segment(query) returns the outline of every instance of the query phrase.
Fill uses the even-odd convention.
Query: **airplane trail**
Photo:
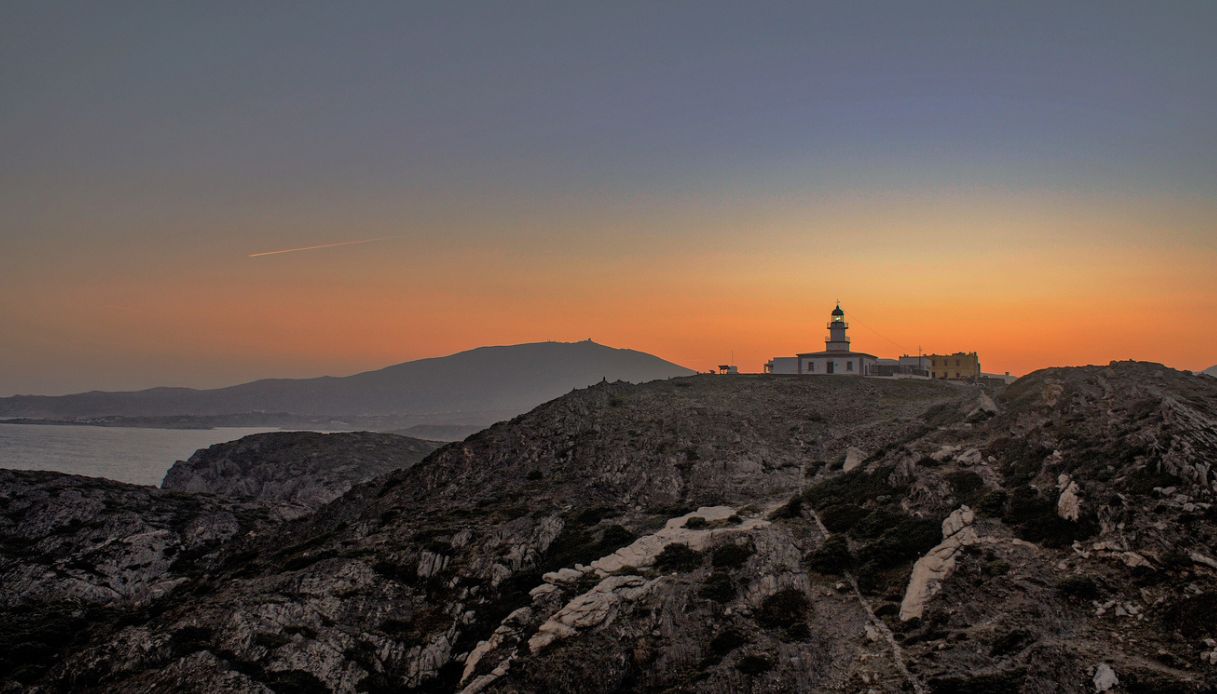
[[[250,258],[305,251],[371,243],[387,240],[394,237],[381,237],[377,238],[338,242],[301,247],[257,252],[249,254]]]

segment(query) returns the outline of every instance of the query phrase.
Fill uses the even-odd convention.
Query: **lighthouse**
[[[831,319],[827,326],[829,332],[825,341],[826,347],[825,352],[850,352],[850,340],[847,334],[848,325],[845,321],[845,315],[838,302],[835,308],[831,313]]]
[[[801,374],[848,375],[863,376],[872,375],[878,358],[871,354],[853,351],[844,312],[838,301],[830,315],[830,319],[827,325],[828,333],[823,351],[797,354],[794,373]]]

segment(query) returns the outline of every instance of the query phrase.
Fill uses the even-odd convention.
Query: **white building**
[[[825,350],[816,352],[801,353],[794,357],[778,357],[765,364],[766,373],[820,374],[831,375],[878,375],[875,369],[878,358],[871,354],[852,351],[850,340],[847,333],[848,325],[844,319],[844,313],[838,304],[832,312],[830,321],[827,326],[829,333],[825,341]],[[789,369],[793,360],[794,371]]]
[[[799,357],[775,357],[765,364],[765,372],[775,374],[787,374],[791,375],[799,373]]]

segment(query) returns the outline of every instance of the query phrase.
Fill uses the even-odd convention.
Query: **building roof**
[[[833,310],[831,315],[844,315],[843,311],[838,304],[834,310]]]
[[[867,353],[848,351],[820,351],[808,353],[799,353],[797,357],[823,357],[827,356],[840,357],[864,357],[874,359],[879,359],[874,355]]]

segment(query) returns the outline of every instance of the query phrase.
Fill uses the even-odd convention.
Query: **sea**
[[[197,449],[249,435],[278,429],[240,427],[205,429],[175,429],[19,424],[0,423],[0,468],[31,470],[43,470],[105,478],[134,484],[159,486],[167,470],[177,461],[188,459]]]

